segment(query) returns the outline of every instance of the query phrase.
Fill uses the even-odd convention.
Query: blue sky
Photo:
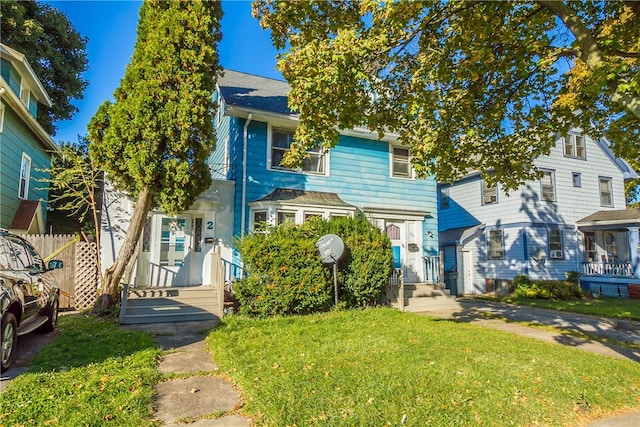
[[[118,87],[133,52],[135,42],[140,1],[102,1],[68,0],[66,1],[44,1],[66,15],[79,33],[88,38],[87,49],[89,68],[84,76],[88,83],[83,99],[73,103],[79,110],[71,120],[57,122],[57,134],[52,138],[58,142],[68,141],[77,142],[77,135],[85,135],[88,122],[102,103],[108,99],[112,100],[113,91]],[[226,0],[222,2],[224,14],[222,25],[223,38],[219,47],[220,63],[225,68],[273,78],[282,79],[281,75],[275,68],[277,52],[270,42],[270,32],[261,29],[258,21],[251,16],[251,2],[246,0]]]

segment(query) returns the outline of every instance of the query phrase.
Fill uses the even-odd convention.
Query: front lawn
[[[536,307],[599,316],[617,319],[635,320],[640,321],[640,301],[632,299],[620,298],[610,298],[602,297],[595,299],[590,298],[575,300],[555,300],[539,299],[519,298],[511,296],[503,297],[490,297],[484,296],[481,298],[491,300]]]
[[[62,333],[54,342],[40,350],[32,362],[28,371],[16,377],[0,395],[0,426],[101,426],[108,425],[120,427],[157,425],[152,420],[154,386],[159,377],[156,367],[156,360],[160,353],[149,334],[138,331],[121,329],[115,321],[80,315],[59,317],[59,328]]]
[[[500,426],[515,425],[572,425],[619,411],[636,410],[640,407],[640,365],[629,361],[617,360],[472,325],[434,319],[388,309],[370,309],[362,311],[343,311],[311,316],[256,319],[230,316],[208,336],[208,344],[220,368],[241,388],[246,400],[243,412],[256,418],[256,425],[290,426],[331,425],[367,426],[404,425],[410,426],[441,425],[469,426],[482,425]]]

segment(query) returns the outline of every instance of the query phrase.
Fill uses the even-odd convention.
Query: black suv
[[[0,302],[1,324],[0,334],[1,344],[1,371],[8,370],[13,361],[17,345],[17,337],[31,332],[35,330],[51,331],[56,327],[58,315],[60,289],[52,277],[51,271],[62,267],[62,261],[56,260],[49,261],[46,266],[42,258],[31,244],[23,238],[0,229]]]

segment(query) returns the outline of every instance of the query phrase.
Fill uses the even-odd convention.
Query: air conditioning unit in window
[[[563,251],[561,250],[551,250],[550,253],[550,258],[555,259],[562,259],[563,257]]]

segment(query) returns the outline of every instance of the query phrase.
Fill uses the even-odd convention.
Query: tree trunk
[[[104,314],[110,310],[114,304],[117,296],[119,285],[129,262],[135,262],[133,256],[145,223],[147,216],[153,205],[153,197],[148,189],[143,189],[140,194],[134,208],[132,217],[122,246],[113,265],[105,271],[101,295],[94,306],[94,312],[98,314]]]

